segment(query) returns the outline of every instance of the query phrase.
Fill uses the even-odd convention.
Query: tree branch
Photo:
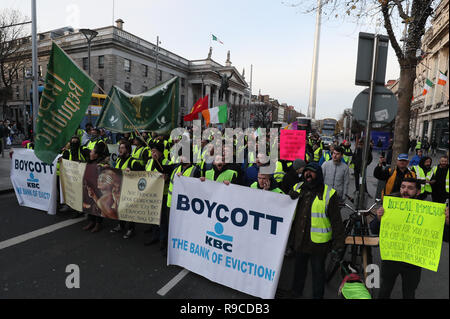
[[[393,31],[392,25],[390,20],[389,11],[388,1],[384,1],[381,5],[381,10],[383,15],[384,21],[384,25],[387,32],[393,48],[399,61],[399,62],[405,58],[403,52],[396,39],[395,35]]]
[[[397,6],[399,13],[400,16],[403,20],[408,21],[410,20],[410,16],[407,15],[404,10],[402,4],[400,0],[393,0]]]

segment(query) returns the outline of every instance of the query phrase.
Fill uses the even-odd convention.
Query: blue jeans
[[[313,299],[323,299],[326,278],[325,269],[325,264],[326,254],[324,255],[306,254],[297,252],[295,256],[295,264],[293,290],[296,294],[302,295],[303,293],[305,283],[308,270],[308,261],[312,262],[311,263],[312,273]]]

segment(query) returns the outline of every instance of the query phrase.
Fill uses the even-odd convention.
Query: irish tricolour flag
[[[433,86],[434,84],[428,79],[426,79],[424,88],[422,96],[423,95],[424,97]]]
[[[207,127],[210,123],[214,124],[221,123],[226,123],[227,121],[227,106],[225,103],[224,105],[207,109],[207,110],[202,111],[202,114],[206,122]]]
[[[219,43],[223,44],[224,43],[213,34],[212,35],[212,40],[215,41],[219,42]]]
[[[447,78],[446,74],[445,74],[441,72],[439,72],[439,76],[437,84],[440,85],[445,86],[447,82],[448,78]]]

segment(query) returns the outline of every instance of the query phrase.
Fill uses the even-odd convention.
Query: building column
[[[194,104],[195,103],[194,98],[193,88],[193,84],[188,84],[187,87],[187,95],[185,103],[186,105],[185,104],[186,109],[185,110],[186,114],[184,115],[188,114],[191,108]]]

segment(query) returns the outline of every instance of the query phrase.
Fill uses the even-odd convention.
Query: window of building
[[[181,78],[181,87],[184,88],[185,86],[185,78]]]
[[[84,57],[82,61],[82,64],[83,70],[88,70],[88,58],[86,57]]]
[[[158,80],[161,81],[162,81],[162,70],[158,70]]]
[[[124,89],[126,92],[131,94],[131,83],[129,82],[125,82],[124,87]]]
[[[146,92],[148,89],[148,87],[146,86],[142,86],[142,92]]]
[[[99,79],[98,82],[99,86],[103,91],[104,89],[104,79]]]
[[[147,65],[143,65],[144,73],[144,77],[148,77],[148,66]]]
[[[102,55],[103,56],[99,56],[98,59],[98,67],[99,69],[103,69],[104,67],[104,56]]]
[[[182,95],[180,97],[180,108],[183,109],[185,105],[185,97],[186,96]]]
[[[127,59],[124,59],[124,71],[129,72],[131,71],[131,60]]]

